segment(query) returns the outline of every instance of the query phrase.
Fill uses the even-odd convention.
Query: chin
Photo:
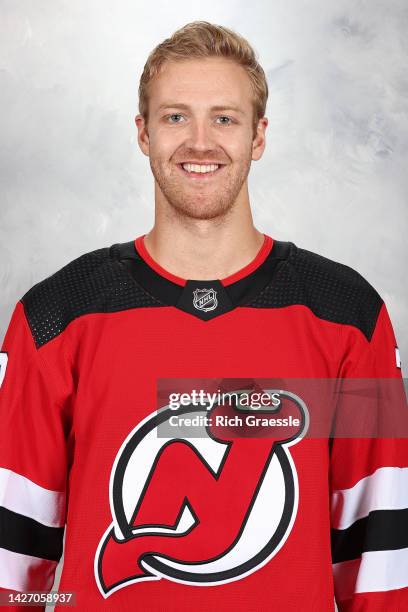
[[[175,203],[170,202],[170,204],[177,212],[181,216],[196,219],[208,220],[222,217],[232,208],[233,204],[225,206],[218,203],[214,205],[201,203],[198,206],[196,201],[188,204],[184,204],[179,202]]]

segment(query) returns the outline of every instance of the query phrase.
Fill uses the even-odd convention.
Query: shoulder
[[[98,312],[114,312],[119,310],[149,303],[149,297],[129,276],[127,272],[120,264],[114,253],[115,244],[82,254],[49,276],[37,283],[21,298],[28,321],[37,347],[41,346],[62,332],[70,322],[82,315]]]
[[[280,245],[286,245],[287,254],[275,277],[258,298],[258,304],[253,304],[261,306],[262,301],[270,305],[281,306],[300,304],[307,306],[317,317],[333,322],[357,327],[370,340],[383,302],[382,298],[373,286],[355,269],[345,264],[338,262],[306,249],[300,248],[292,243],[276,242]]]

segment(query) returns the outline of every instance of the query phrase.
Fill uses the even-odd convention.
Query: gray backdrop
[[[134,116],[137,112],[137,84],[148,53],[159,42],[188,21],[203,19],[231,27],[247,37],[254,47],[267,74],[270,89],[266,153],[261,160],[252,164],[249,185],[256,226],[277,239],[294,241],[301,246],[356,268],[380,293],[388,306],[403,359],[408,359],[406,264],[407,258],[407,202],[408,88],[407,55],[408,7],[405,0],[298,0],[287,3],[283,0],[232,0],[199,2],[180,0],[176,3],[154,0],[149,2],[98,0],[0,0],[1,182],[0,233],[0,341],[3,336],[15,303],[31,286],[82,253],[120,241],[127,241],[150,229],[153,222],[153,180],[147,158],[138,149]]]

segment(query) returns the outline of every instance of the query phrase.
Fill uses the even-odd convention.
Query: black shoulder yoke
[[[134,307],[164,306],[135,282],[110,252],[113,247],[105,247],[86,253],[72,261],[50,276],[33,286],[21,299],[37,348],[48,342],[63,331],[71,321],[83,315],[91,313],[115,312]]]
[[[37,349],[61,333],[71,321],[85,314],[116,312],[132,308],[174,306],[195,315],[193,307],[184,305],[183,296],[191,286],[207,285],[210,281],[188,281],[185,288],[165,278],[149,267],[135,250],[134,240],[98,249],[78,257],[34,286],[21,298]],[[370,340],[383,302],[376,290],[354,269],[298,247],[290,242],[274,241],[273,248],[263,264],[245,277],[223,288],[220,281],[216,281],[219,290],[224,291],[229,310],[242,307],[251,308],[281,308],[297,304],[306,305],[317,317],[333,322],[355,326]],[[221,311],[214,316],[223,316]]]
[[[372,335],[383,300],[374,288],[357,271],[350,267],[305,249],[295,247],[272,281],[248,306],[262,308],[278,308],[298,304],[306,305],[318,317],[328,321],[355,326],[370,340]]]

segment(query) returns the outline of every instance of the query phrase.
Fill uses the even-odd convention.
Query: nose
[[[203,119],[201,120],[195,120],[191,122],[186,144],[190,148],[199,151],[206,151],[214,148],[214,136],[211,130],[211,126],[208,122],[208,120]]]

